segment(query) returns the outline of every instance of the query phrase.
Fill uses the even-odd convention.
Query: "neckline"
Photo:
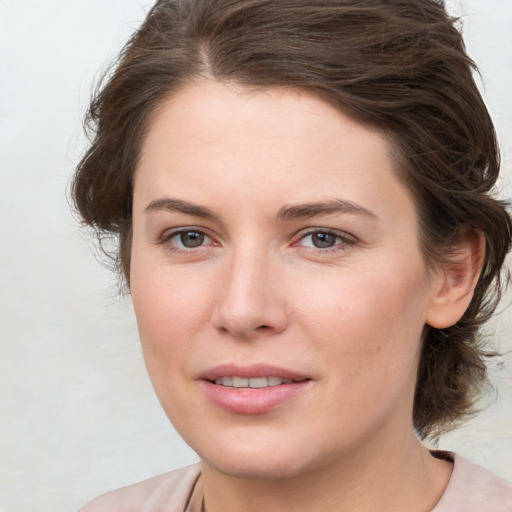
[[[204,496],[202,482],[201,473],[200,471],[198,475],[192,486],[184,511],[185,512],[204,512]]]
[[[452,452],[432,449],[431,453],[433,457],[453,463],[452,473],[445,489],[438,502],[431,512],[445,512],[455,510],[463,510],[467,512],[475,512],[479,506],[475,499],[479,501],[480,494],[477,490],[486,487],[493,499],[500,497],[503,502],[503,506],[510,505],[507,500],[512,500],[512,485],[481,467],[473,464]],[[192,486],[183,512],[204,512],[203,504],[204,500],[201,472],[200,471]],[[466,489],[467,493],[461,497],[461,489]]]

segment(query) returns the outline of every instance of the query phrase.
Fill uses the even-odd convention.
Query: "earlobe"
[[[434,281],[433,295],[427,313],[426,323],[432,327],[440,329],[452,326],[460,319],[470,304],[481,272],[485,254],[485,239],[482,233],[478,231],[468,230],[462,237],[449,261],[441,265],[436,274]]]

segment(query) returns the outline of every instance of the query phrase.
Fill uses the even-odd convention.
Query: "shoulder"
[[[472,463],[458,455],[454,455],[454,469],[446,491],[433,512],[483,512],[487,511],[500,512],[512,512],[512,484],[488,471],[482,467]]]
[[[190,466],[166,473],[132,485],[109,492],[95,499],[82,508],[79,512],[139,512],[143,510],[161,510],[160,505],[166,504],[181,505],[184,509],[200,473],[200,464]]]

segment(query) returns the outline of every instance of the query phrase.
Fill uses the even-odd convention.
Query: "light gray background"
[[[144,369],[129,299],[118,300],[115,279],[95,261],[87,235],[78,231],[65,197],[69,178],[85,144],[80,124],[95,77],[141,20],[152,2],[139,0],[0,0],[0,367],[0,512],[60,512],[76,510],[94,495],[197,460],[195,456],[175,434],[155,398]],[[453,0],[450,5],[454,13],[463,13],[466,41],[471,54],[481,67],[485,82],[485,97],[494,116],[504,156],[504,178],[500,184],[502,197],[512,195],[512,0]],[[508,355],[504,367],[492,366],[497,395],[491,395],[489,407],[478,419],[441,441],[442,448],[454,449],[512,480],[512,358]],[[495,324],[497,342],[502,351],[512,350],[512,315],[508,309]]]

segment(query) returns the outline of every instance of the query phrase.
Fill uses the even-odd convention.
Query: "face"
[[[417,219],[411,195],[397,177],[387,141],[380,133],[365,128],[308,93],[289,89],[252,90],[233,84],[203,80],[184,88],[165,102],[152,120],[135,177],[131,269],[131,290],[146,364],[160,402],[176,428],[205,463],[231,475],[267,477],[290,476],[335,464],[372,446],[392,446],[413,435],[412,408],[421,337],[434,292],[436,278],[429,275],[419,249]]]

